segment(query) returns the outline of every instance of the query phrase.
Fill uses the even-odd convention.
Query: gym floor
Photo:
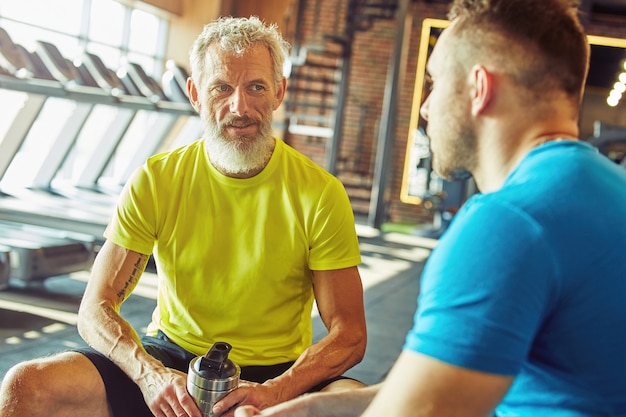
[[[424,263],[437,240],[401,233],[383,233],[365,226],[357,225],[363,261],[360,267],[364,288],[365,305],[368,328],[368,345],[364,360],[346,374],[367,384],[373,384],[382,380],[400,352],[406,332],[411,327],[419,286],[419,277]],[[13,285],[0,293],[0,379],[12,365],[23,360],[49,355],[66,349],[85,345],[76,330],[77,311],[89,274],[85,272],[50,278],[38,284],[25,287]],[[146,271],[133,295],[122,305],[122,315],[141,333],[149,321],[156,297],[156,275]],[[318,315],[313,312],[313,334],[315,341],[324,335],[325,330]]]

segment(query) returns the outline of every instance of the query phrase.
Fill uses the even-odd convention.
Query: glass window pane
[[[49,98],[44,105],[42,110],[25,139],[20,149],[9,166],[7,171],[2,179],[2,184],[9,187],[14,186],[25,187],[30,186],[38,170],[48,153],[51,146],[75,108],[76,104],[70,101],[56,98]]]
[[[106,183],[111,184],[121,177],[128,167],[134,155],[142,144],[143,138],[147,135],[159,116],[157,113],[145,111],[139,111],[128,130],[123,137],[105,171],[100,179]]]
[[[2,152],[2,139],[4,138],[14,119],[22,108],[27,98],[27,94],[20,92],[0,89],[0,107],[2,111],[0,119],[0,152]]]
[[[78,36],[80,30],[83,4],[83,0],[20,0],[18,1],[5,1],[2,5],[2,15],[15,20],[28,23],[39,26]]]
[[[110,125],[114,124],[118,113],[114,107],[106,106],[96,106],[87,120],[80,133],[75,145],[65,161],[61,169],[57,174],[55,180],[78,182],[79,176],[83,171],[93,152],[97,151],[96,145],[107,132]]]
[[[154,15],[135,9],[132,13],[131,20],[129,50],[134,51],[138,51],[148,55],[155,55],[157,52],[159,24],[159,18]]]
[[[118,47],[121,45],[123,33],[125,8],[122,4],[109,0],[93,0],[92,3],[90,25],[89,36],[90,40]]]
[[[121,53],[119,49],[114,47],[111,47],[99,44],[92,43],[88,45],[87,50],[92,53],[98,56],[109,69],[116,71],[120,65]]]
[[[153,77],[159,76],[160,68],[157,68],[156,60],[152,57],[141,54],[135,53],[128,53],[127,60],[129,62],[135,63],[140,65],[147,74]]]
[[[37,40],[42,40],[53,44],[58,48],[62,55],[71,60],[78,55],[80,51],[79,40],[75,37],[69,35],[65,35],[43,29],[32,27],[18,23],[7,21],[3,21],[2,26],[7,32],[14,43],[19,44],[23,46],[30,51],[37,50]]]

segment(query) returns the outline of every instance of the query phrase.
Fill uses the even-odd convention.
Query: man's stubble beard
[[[275,140],[272,135],[271,116],[261,120],[255,120],[245,117],[233,117],[220,123],[215,122],[209,115],[203,113],[202,118],[204,126],[203,135],[208,156],[212,164],[222,172],[230,174],[242,174],[264,168],[271,156],[275,146]],[[242,122],[248,122],[255,121],[259,129],[258,133],[253,136],[247,136],[231,137],[224,134],[226,128],[233,123]]]
[[[444,146],[446,149],[439,153],[432,151],[433,166],[433,170],[442,178],[449,181],[456,181],[468,179],[472,176],[471,171],[476,168],[477,148],[477,138],[472,126],[458,119],[448,118],[446,125],[446,130],[443,134],[447,136],[447,140]],[[443,140],[440,136],[437,140]]]

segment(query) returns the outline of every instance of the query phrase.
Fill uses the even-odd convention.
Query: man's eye
[[[428,75],[425,77],[424,84],[424,90],[428,92],[432,91],[433,87],[433,82],[432,78]]]
[[[229,89],[230,88],[226,85],[219,85],[215,87],[215,90],[219,92],[227,92]]]
[[[253,91],[261,91],[265,90],[265,87],[262,85],[259,84],[255,84],[251,87]]]

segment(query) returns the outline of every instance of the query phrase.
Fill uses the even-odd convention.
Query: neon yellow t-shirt
[[[155,335],[158,328],[180,346],[198,355],[205,354],[215,341],[225,341],[234,346],[230,357],[240,365],[268,365],[294,360],[312,343],[311,314],[313,299],[311,270],[339,269],[358,265],[361,261],[353,214],[345,189],[339,181],[309,159],[278,140],[269,164],[259,175],[248,179],[235,179],[222,175],[208,162],[203,141],[199,140],[176,150],[151,157],[133,176],[125,188],[114,216],[106,230],[105,237],[119,245],[141,253],[154,255],[159,279],[157,304],[148,333]]]

